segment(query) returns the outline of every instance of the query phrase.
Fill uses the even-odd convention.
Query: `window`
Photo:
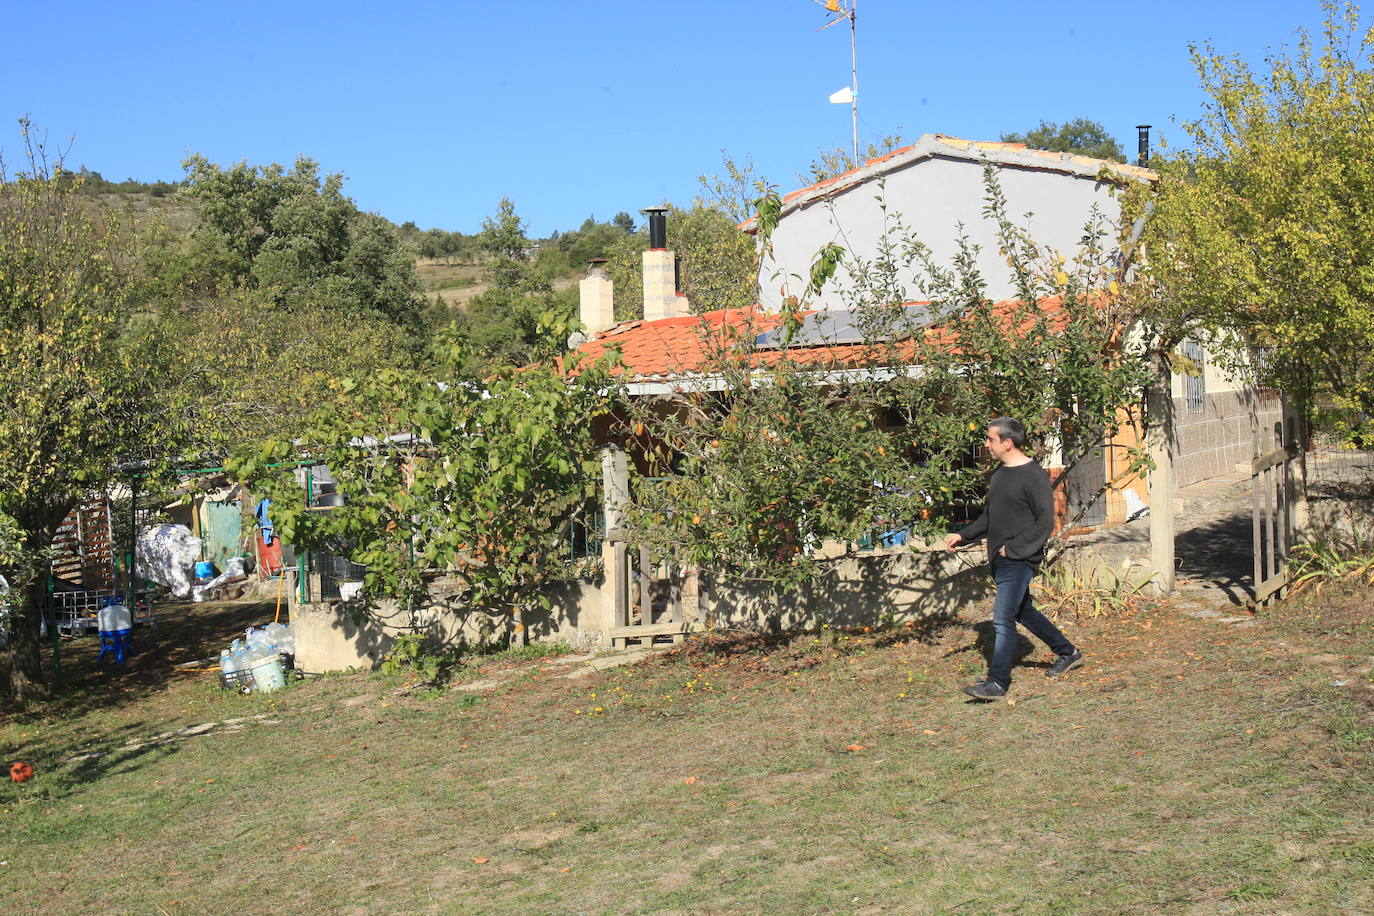
[[[1205,364],[1203,347],[1197,342],[1189,340],[1183,343],[1182,351],[1184,356],[1192,363],[1189,373],[1185,377],[1185,382],[1187,409],[1191,411],[1201,411],[1205,405],[1206,390],[1205,385]]]

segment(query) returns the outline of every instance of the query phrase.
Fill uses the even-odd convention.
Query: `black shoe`
[[[1071,654],[1059,656],[1046,672],[1047,677],[1057,677],[1083,664],[1083,654],[1080,650],[1075,649]]]
[[[980,700],[993,700],[1007,696],[1007,688],[991,680],[986,680],[982,682],[963,688],[964,692],[970,696]]]

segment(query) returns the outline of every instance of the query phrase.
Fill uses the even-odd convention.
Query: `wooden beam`
[[[619,627],[612,628],[611,633],[612,638],[625,638],[648,637],[664,635],[686,634],[692,631],[692,624],[688,622],[677,622],[675,623],[665,623]]]

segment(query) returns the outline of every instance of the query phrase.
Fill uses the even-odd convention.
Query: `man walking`
[[[1004,417],[990,421],[984,447],[1001,465],[991,477],[985,510],[970,526],[946,538],[949,549],[987,537],[991,572],[996,585],[993,621],[995,641],[986,681],[963,688],[965,693],[984,701],[1006,696],[1011,683],[1011,670],[1017,640],[1016,625],[1018,621],[1059,656],[1045,674],[1054,678],[1082,664],[1083,655],[1050,620],[1035,609],[1028,586],[1044,558],[1044,546],[1055,525],[1052,487],[1046,470],[1024,453],[1025,427],[1017,420]]]

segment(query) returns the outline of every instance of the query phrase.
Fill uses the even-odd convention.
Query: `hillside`
[[[476,236],[436,229],[421,230],[412,222],[391,225],[414,253],[416,268],[426,300],[432,302],[436,297],[451,309],[460,308],[490,287],[485,280],[485,254],[475,249]],[[200,220],[195,204],[177,193],[180,185],[168,182],[145,183],[130,181],[114,183],[101,178],[98,172],[85,172],[82,194],[102,210],[117,215],[125,227],[146,226],[157,220],[179,236],[189,233],[199,224]],[[583,263],[572,264],[568,257],[547,257],[576,246],[578,235],[589,227],[583,228],[532,242],[555,290],[567,289],[581,277]],[[450,248],[454,253],[434,257],[427,252],[434,249],[436,237],[439,249]]]

